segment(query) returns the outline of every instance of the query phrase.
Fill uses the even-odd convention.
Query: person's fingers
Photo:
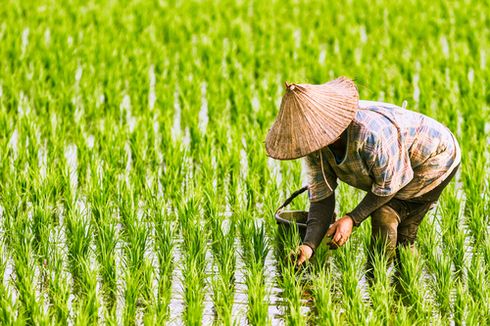
[[[347,236],[343,236],[339,242],[338,243],[338,247],[340,247],[346,244],[346,243],[349,239],[349,237]]]
[[[337,243],[337,245],[338,243],[339,245],[342,240],[342,233],[337,229],[335,234],[333,238],[333,241]]]
[[[302,253],[301,253],[297,261],[297,264],[298,266],[303,264],[305,262],[306,258],[304,254]]]
[[[327,236],[331,236],[335,233],[337,225],[338,224],[334,223],[330,225],[329,229],[328,229],[326,234]]]

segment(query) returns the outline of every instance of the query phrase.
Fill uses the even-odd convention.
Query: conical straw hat
[[[353,81],[345,77],[341,77],[321,85],[303,84],[286,84],[286,93],[282,99],[279,113],[266,138],[266,150],[269,156],[276,159],[285,160],[294,159],[305,156],[334,142],[349,125],[358,109],[358,101],[359,97],[357,89]]]

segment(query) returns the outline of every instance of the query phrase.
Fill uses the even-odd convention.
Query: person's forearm
[[[374,194],[370,191],[366,195],[358,205],[351,212],[346,214],[352,218],[355,226],[357,226],[369,216],[374,211],[390,201],[395,195],[385,196],[378,196]]]
[[[307,229],[305,237],[303,243],[315,250],[321,242],[326,233],[329,226],[333,221],[333,217],[335,206],[335,197],[333,193],[332,195],[320,201],[311,203],[308,215],[307,225]]]

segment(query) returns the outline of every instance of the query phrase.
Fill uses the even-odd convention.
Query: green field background
[[[490,89],[490,2],[484,1],[26,1],[0,0],[0,257],[0,324],[235,324],[462,324],[487,324],[490,320],[490,185]],[[341,75],[356,80],[361,99],[387,101],[428,115],[447,125],[455,133],[463,152],[460,172],[442,197],[438,209],[424,221],[417,246],[421,256],[405,256],[409,270],[403,277],[407,296],[396,299],[388,275],[370,289],[363,280],[369,222],[357,229],[348,245],[338,251],[319,250],[307,271],[297,271],[282,257],[298,243],[296,238],[278,240],[273,212],[288,194],[302,186],[301,161],[277,162],[266,157],[264,138],[278,111],[285,82],[323,83]],[[362,194],[341,184],[338,207],[339,214],[355,206]],[[293,207],[307,209],[307,198],[299,198]]]

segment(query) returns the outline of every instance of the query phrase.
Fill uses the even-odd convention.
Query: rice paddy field
[[[2,0],[0,6],[0,319],[2,325],[168,324],[173,325],[484,325],[490,323],[490,92],[489,88],[490,8],[489,1],[363,1],[157,1],[28,1]],[[264,138],[277,113],[285,82],[322,83],[342,75],[356,79],[361,98],[395,103],[438,119],[456,134],[463,152],[462,164],[455,180],[448,186],[437,206],[423,221],[416,246],[419,254],[400,253],[405,268],[398,279],[404,294],[399,296],[392,283],[394,269],[385,269],[383,256],[376,255],[375,283],[369,286],[364,275],[370,231],[369,219],[356,230],[347,245],[334,251],[322,245],[306,268],[298,269],[284,257],[300,243],[296,232],[279,233],[274,218],[275,209],[294,191],[304,185],[301,160],[281,162],[266,158]],[[338,216],[353,208],[364,194],[343,184],[337,190]],[[291,208],[308,210],[306,194],[294,201]]]

